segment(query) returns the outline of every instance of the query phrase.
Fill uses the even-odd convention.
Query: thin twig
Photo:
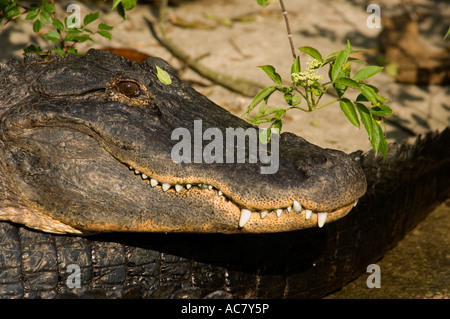
[[[288,35],[288,37],[292,53],[293,57],[294,61],[295,60],[297,56],[296,55],[291,32],[288,17],[288,13],[285,8],[283,0],[279,0],[282,12],[285,22]]]

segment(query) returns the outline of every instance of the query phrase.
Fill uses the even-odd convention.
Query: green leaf
[[[379,106],[375,106],[369,109],[369,110],[371,114],[384,117],[384,116],[388,116],[392,114],[393,112],[391,108],[388,106],[383,104]]]
[[[51,19],[49,14],[47,12],[43,11],[41,11],[40,15],[40,19],[42,24],[49,24],[51,23]]]
[[[122,2],[121,2],[125,11],[131,10],[132,9],[136,6],[137,2],[137,0],[122,0]]]
[[[248,114],[249,113],[262,101],[270,96],[275,90],[275,86],[271,86],[264,89],[255,96],[255,97],[248,107],[244,114]]]
[[[98,26],[98,30],[104,30],[109,31],[113,29],[113,26],[110,26],[103,23],[100,23]]]
[[[450,26],[449,29],[444,37],[444,41],[445,40],[449,37],[450,37]]]
[[[167,72],[156,65],[157,75],[158,80],[162,83],[166,85],[168,85],[172,84],[172,81],[169,74]]]
[[[333,83],[336,79],[337,79],[339,74],[344,67],[347,62],[349,55],[351,52],[351,46],[349,41],[347,41],[347,44],[345,49],[339,52],[334,63],[333,64],[331,74],[331,79]]]
[[[257,0],[257,2],[260,6],[264,7],[268,5],[269,4],[269,0]]]
[[[47,3],[49,2],[45,3],[43,7],[42,8],[45,12],[50,13],[52,13],[56,11],[55,5],[51,3]]]
[[[112,9],[116,8],[117,5],[121,3],[122,0],[113,0],[113,2]]]
[[[111,34],[107,31],[98,31],[98,34],[104,37],[109,39],[110,41],[112,38]]]
[[[284,97],[288,105],[293,106],[295,107],[301,103],[301,99],[298,95],[290,93],[286,93],[285,92]]]
[[[62,57],[64,57],[66,54],[64,50],[59,46],[56,47],[51,51],[61,56]]]
[[[58,30],[62,31],[64,30],[64,26],[63,22],[57,19],[53,18],[52,19],[52,25]]]
[[[299,56],[297,56],[293,63],[291,67],[291,74],[295,73],[299,73],[301,71],[300,60]],[[294,81],[293,77],[291,76],[292,81]]]
[[[282,84],[282,80],[280,75],[278,74],[273,66],[269,65],[264,65],[262,66],[257,66],[260,68],[276,83],[281,85]]]
[[[85,26],[94,21],[98,19],[99,15],[99,12],[94,12],[96,13],[91,13],[85,16],[83,20],[83,25]]]
[[[359,84],[355,81],[349,78],[345,77],[340,77],[334,82],[337,84],[342,84],[342,85],[356,89],[358,89],[359,88]]]
[[[39,32],[42,28],[42,24],[40,20],[38,19],[37,18],[33,24],[33,30],[35,33]]]
[[[360,88],[361,92],[371,103],[373,105],[377,104],[377,95],[373,88],[370,87],[366,85],[361,85]]]
[[[257,117],[263,117],[269,115],[273,113],[275,113],[281,110],[285,110],[283,108],[279,107],[270,107],[272,108],[264,109],[260,110],[257,115]]]
[[[69,51],[67,52],[73,54],[77,55],[81,54],[77,51],[78,50],[74,48],[70,48],[66,51]]]
[[[372,140],[373,132],[374,131],[373,124],[373,120],[371,115],[369,111],[364,105],[360,103],[356,103],[356,107],[360,115],[361,121],[363,124],[369,136],[369,139]]]
[[[50,30],[50,31],[43,35],[46,39],[54,43],[60,41],[60,34],[55,30]]]
[[[302,46],[304,47],[299,47],[298,49],[303,52],[309,55],[315,59],[321,62],[323,62],[323,59],[319,51],[314,48],[313,48],[309,46]]]
[[[30,45],[24,49],[24,52],[27,53],[34,53],[38,54],[42,53],[42,49],[40,47],[33,44]]]
[[[341,109],[351,123],[355,126],[359,128],[360,127],[360,123],[356,112],[352,102],[350,100],[346,98],[342,98],[339,102],[340,106]]]
[[[383,70],[383,67],[375,66],[368,66],[361,69],[354,75],[352,79],[355,81],[360,81],[371,77],[377,73]]]
[[[385,136],[380,125],[377,123],[376,129],[379,131],[380,139],[379,143],[378,148],[382,154],[385,159],[387,155],[388,146],[387,145],[387,141]]]
[[[39,7],[35,5],[32,5],[25,19],[28,20],[34,20],[39,14]]]

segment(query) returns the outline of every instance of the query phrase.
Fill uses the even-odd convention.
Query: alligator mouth
[[[210,184],[198,182],[195,183],[181,182],[174,184],[160,181],[153,176],[149,176],[130,165],[126,164],[131,172],[138,177],[142,182],[146,183],[154,189],[158,189],[162,192],[170,192],[182,194],[188,194],[192,191],[197,190],[209,195],[215,197],[217,201],[233,205],[239,210],[240,214],[236,218],[236,224],[239,229],[244,229],[250,219],[257,219],[259,215],[260,220],[269,219],[278,219],[282,221],[284,217],[297,220],[302,219],[312,227],[311,222],[316,224],[321,229],[327,220],[332,221],[343,217],[357,204],[358,199],[348,205],[329,211],[317,211],[310,209],[298,201],[293,201],[291,205],[283,207],[278,207],[270,209],[260,210],[251,209],[236,202],[221,190]]]

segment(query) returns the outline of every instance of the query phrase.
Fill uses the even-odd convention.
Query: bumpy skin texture
[[[368,183],[367,192],[352,211],[344,218],[320,228],[273,234],[246,234],[236,235],[202,234],[113,234],[79,237],[47,234],[5,222],[0,223],[0,296],[4,298],[66,298],[71,297],[94,298],[175,298],[190,297],[213,298],[306,298],[321,297],[343,285],[363,272],[369,264],[374,263],[430,212],[437,205],[450,196],[450,129],[438,134],[431,134],[412,145],[390,145],[386,162],[369,152],[359,159]],[[67,266],[75,263],[81,267],[81,288],[67,288]]]
[[[142,63],[128,61],[109,52],[92,50],[84,56],[71,56],[44,61],[31,54],[23,61],[13,60],[0,67],[0,220],[10,220],[36,229],[58,233],[137,232],[189,232],[228,233],[288,231],[318,226],[316,213],[308,221],[305,217],[305,209],[328,213],[327,223],[346,215],[353,206],[353,202],[364,194],[366,187],[365,177],[359,165],[343,152],[318,147],[293,134],[283,133],[280,138],[278,171],[272,174],[261,174],[261,168],[268,166],[260,161],[251,164],[248,143],[244,149],[226,139],[227,129],[249,129],[251,125],[223,109],[180,81],[167,63],[161,59],[151,58]],[[175,163],[171,154],[180,137],[171,138],[174,131],[180,127],[196,139],[195,120],[201,120],[201,134],[210,128],[222,133],[223,163],[196,162],[195,157],[211,144],[206,140],[199,150],[194,143],[191,163]],[[232,149],[246,153],[245,162],[227,161],[226,154]],[[254,212],[245,227],[238,227],[241,208]],[[157,79],[157,66],[169,73],[172,82],[169,86]],[[298,200],[304,209],[303,213],[288,212],[287,208]],[[279,218],[273,211],[263,220],[258,211],[285,209]],[[177,191],[172,186],[194,184],[193,188]],[[158,187],[149,186],[150,177],[160,183]],[[197,183],[211,185],[212,190],[200,188]],[[172,185],[171,189],[163,191],[161,183]]]

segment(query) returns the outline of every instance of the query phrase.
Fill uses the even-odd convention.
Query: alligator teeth
[[[251,216],[251,211],[246,209],[242,209],[241,212],[239,223],[239,227],[242,228],[243,228],[250,218]]]
[[[141,174],[141,177],[144,179],[148,179],[148,176],[144,174]]]
[[[311,216],[312,212],[311,210],[307,209],[305,211],[306,220],[309,220]]]
[[[218,190],[217,194],[220,196],[224,195],[223,194],[223,192],[219,190]]]
[[[152,187],[154,187],[158,185],[158,181],[157,181],[154,179],[150,179],[150,183]]]
[[[171,185],[167,183],[163,183],[162,186],[163,191],[167,191],[171,186]]]
[[[356,199],[354,203],[354,208],[357,204],[358,202],[358,199]]]
[[[191,184],[186,184],[186,189],[189,189],[193,186]]]
[[[277,216],[280,217],[282,213],[282,209],[277,209],[276,212]]]
[[[262,211],[260,212],[261,218],[267,217],[265,216],[269,213],[268,212],[266,209],[265,211]]]
[[[293,206],[294,212],[299,213],[301,212],[302,208],[298,201],[294,201],[293,204]]]
[[[327,216],[327,212],[318,212],[317,214],[318,222],[318,226],[319,228],[323,227],[323,226],[325,223]]]
[[[183,186],[178,184],[175,185],[175,189],[178,193],[183,187]]]
[[[287,207],[287,211],[290,212],[291,212],[292,208],[292,206],[288,206],[290,207]]]
[[[141,173],[139,170],[135,169],[134,171],[136,175],[137,174],[138,176],[138,174],[142,174]]]

